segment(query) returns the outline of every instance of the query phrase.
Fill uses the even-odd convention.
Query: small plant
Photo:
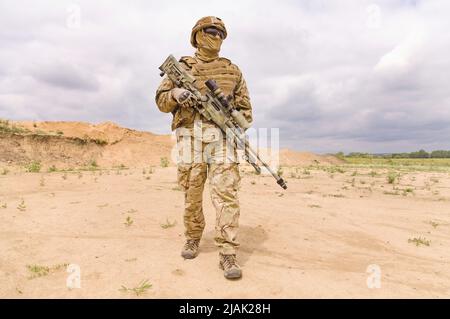
[[[62,131],[57,131],[57,135],[64,135],[64,132]]]
[[[256,183],[253,179],[251,182],[252,185],[255,185]]]
[[[48,172],[53,173],[51,172],[56,172],[57,170],[57,169],[55,165],[52,165],[52,166],[48,168]]]
[[[163,157],[160,159],[160,163],[161,167],[165,168],[169,166],[169,159],[168,161],[167,157]]]
[[[436,222],[432,221],[431,221],[428,223],[434,228],[438,228],[436,227],[440,225]]]
[[[132,288],[128,288],[125,286],[123,284],[120,290],[122,292],[129,292],[127,291],[133,292],[137,295],[135,296],[139,296],[143,294],[149,289],[152,287],[152,283],[151,285],[148,280],[142,280],[136,287]]]
[[[341,194],[330,194],[327,196],[331,197],[338,198],[345,198],[345,195]]]
[[[392,173],[392,172],[388,174],[387,179],[388,183],[390,184],[394,184],[396,182],[397,178],[398,177],[396,173]]]
[[[122,164],[114,166],[115,169],[120,170],[124,170],[128,169],[126,165],[122,163]]]
[[[403,190],[403,195],[406,196],[409,194],[413,194],[414,190],[411,188],[407,188]]]
[[[335,170],[335,172],[341,173],[341,174],[345,173],[345,170],[340,167],[336,167]]]
[[[64,268],[67,268],[68,264],[60,264],[52,266],[44,266],[38,265],[34,264],[36,265],[28,265],[26,266],[28,270],[33,274],[28,277],[28,279],[32,279],[40,277],[49,275],[49,274],[60,270]]]
[[[172,188],[172,190],[177,191],[182,191],[182,188],[180,186],[176,186]]]
[[[417,247],[421,245],[428,246],[430,246],[431,241],[426,239],[427,238],[417,237],[419,238],[408,239],[408,243],[414,243]]]
[[[172,222],[170,222],[168,218],[167,218],[165,223],[160,225],[163,229],[167,229],[175,226],[176,224],[176,220],[175,220]]]
[[[91,139],[91,141],[92,141],[96,144],[102,146],[106,145],[109,143],[105,140],[100,139],[96,138],[98,139]]]
[[[321,208],[321,206],[320,205],[313,204],[311,205],[307,205],[311,208]]]
[[[355,171],[350,175],[353,176],[357,176],[358,172],[356,171]]]
[[[29,130],[27,129],[22,128],[9,123],[9,120],[4,120],[0,119],[0,132],[5,133],[20,134],[29,133]]]
[[[41,166],[40,162],[34,161],[32,162],[26,166],[26,168],[27,172],[31,172],[36,173],[40,172],[41,168]]]
[[[281,166],[279,166],[277,170],[277,174],[281,177],[283,175],[283,171]]]
[[[6,209],[7,207],[7,203],[5,203],[1,205],[0,208],[2,209]]]
[[[95,169],[96,167],[97,169],[98,165],[96,161],[97,160],[91,160],[89,164],[90,167]]]
[[[152,168],[151,166],[148,170],[148,174],[153,174],[154,172],[153,166]]]
[[[9,170],[5,168],[3,168],[1,172],[1,175],[7,175],[9,172]]]
[[[377,172],[372,170],[369,174],[371,177],[376,177],[378,175]]]
[[[392,192],[388,191],[384,191],[383,194],[388,195],[401,195],[397,192],[399,191]]]
[[[305,169],[303,171],[304,176],[305,175],[310,175],[311,173],[309,170]]]
[[[26,207],[24,199],[22,199],[20,203],[17,207],[17,209],[21,211],[25,211],[26,209]]]
[[[130,227],[134,222],[130,216],[129,215],[126,219],[127,220],[123,223],[128,227]]]
[[[434,177],[429,180],[434,183],[439,183],[439,179]]]
[[[50,268],[46,266],[34,265],[26,265],[27,269],[33,274],[27,278],[30,279],[31,279],[48,275],[50,271]]]

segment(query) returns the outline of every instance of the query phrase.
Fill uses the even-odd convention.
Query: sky
[[[54,120],[99,122],[112,121],[127,127],[162,134],[170,133],[171,114],[160,113],[154,101],[155,92],[161,80],[158,68],[169,54],[179,57],[195,53],[189,42],[191,29],[199,18],[210,15],[219,16],[225,23],[229,34],[222,46],[221,56],[231,59],[242,71],[249,89],[253,110],[255,128],[279,128],[280,146],[321,153],[347,152],[408,152],[418,150],[450,149],[450,0],[380,0],[226,1],[130,1],[0,0],[0,118],[15,120]]]

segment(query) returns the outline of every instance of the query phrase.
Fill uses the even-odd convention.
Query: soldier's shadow
[[[238,262],[240,265],[244,266],[245,264],[251,257],[254,252],[259,250],[263,251],[262,245],[268,238],[267,232],[260,226],[254,226],[240,225],[238,233],[238,240],[240,244],[240,247],[237,252]],[[218,254],[221,249],[214,244],[215,231],[212,230],[205,233],[203,237],[202,242],[200,246],[200,251],[204,253],[208,253],[215,252]]]

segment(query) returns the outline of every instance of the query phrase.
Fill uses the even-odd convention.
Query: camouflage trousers
[[[227,151],[225,139],[215,133],[203,134],[200,139],[192,135],[192,130],[185,130],[185,134],[177,134],[177,143],[179,155],[178,162],[178,184],[183,189],[185,196],[184,218],[185,234],[186,239],[201,239],[205,225],[205,221],[202,204],[204,186],[209,176],[209,187],[211,199],[216,212],[215,231],[215,243],[221,250],[222,254],[234,254],[239,246],[237,235],[240,210],[238,196],[238,191],[240,184],[240,177],[238,163],[225,160]],[[181,159],[187,155],[191,156],[187,159]]]

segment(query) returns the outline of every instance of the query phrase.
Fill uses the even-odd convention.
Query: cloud
[[[154,102],[154,94],[160,81],[158,67],[169,53],[179,56],[193,54],[189,41],[190,31],[196,20],[204,15],[218,15],[225,21],[230,34],[223,46],[222,54],[238,64],[245,76],[250,91],[256,127],[280,127],[280,146],[321,152],[352,151],[386,152],[391,151],[409,151],[421,148],[450,148],[450,96],[448,91],[450,59],[450,38],[445,31],[449,26],[446,12],[450,9],[450,2],[441,0],[429,1],[383,0],[375,1],[246,1],[238,4],[219,1],[199,1],[194,4],[181,1],[166,3],[143,1],[57,1],[43,0],[39,2],[9,0],[0,2],[0,116],[12,119],[105,121],[112,120],[126,126],[161,133],[169,133],[171,115],[159,112]]]
[[[414,30],[401,41],[393,50],[382,56],[378,63],[376,65],[374,69],[376,72],[383,73],[402,73],[414,67],[414,63],[420,50],[424,44],[424,39],[425,35],[424,30]]]
[[[94,74],[90,74],[87,70],[81,69],[76,66],[65,64],[50,64],[36,67],[28,73],[38,81],[41,81],[50,85],[66,89],[75,90],[97,91],[99,88],[99,84]]]

